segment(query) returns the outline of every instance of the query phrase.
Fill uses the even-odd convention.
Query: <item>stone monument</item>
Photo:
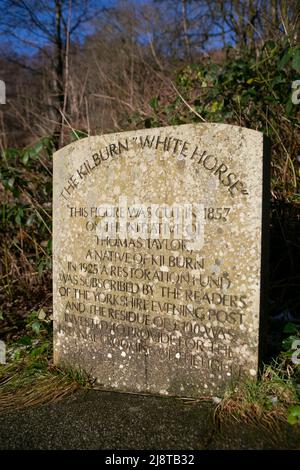
[[[94,378],[97,386],[103,389],[191,397],[221,394],[226,386],[243,376],[256,377],[261,356],[264,282],[265,275],[268,184],[268,154],[262,133],[241,127],[221,124],[191,124],[172,127],[156,128],[90,137],[72,143],[54,154],[53,270],[54,322],[54,363],[83,369]]]

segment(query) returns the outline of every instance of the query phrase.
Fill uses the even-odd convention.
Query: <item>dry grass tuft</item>
[[[90,385],[91,379],[82,371],[69,368],[60,369],[52,364],[51,359],[51,353],[52,349],[45,348],[39,355],[33,356],[34,349],[23,352],[23,356],[18,359],[13,359],[8,364],[0,366],[0,413],[25,408],[31,406],[35,406],[60,400],[72,394],[80,388],[85,388]]]
[[[266,366],[259,380],[246,380],[231,390],[228,390],[223,398],[216,408],[215,413],[215,419],[221,423],[232,421],[237,422],[244,422],[250,425],[264,427],[267,431],[279,430],[282,423],[287,421],[288,408],[298,403],[297,391],[290,371],[286,369],[284,374],[283,364],[275,363],[271,365]]]
[[[18,386],[20,388],[9,387],[10,381],[14,379],[14,375],[1,384],[0,389],[0,413],[48,403],[60,400],[76,391],[80,387],[79,383],[61,375],[53,375],[49,372],[47,375],[37,378],[30,384]]]

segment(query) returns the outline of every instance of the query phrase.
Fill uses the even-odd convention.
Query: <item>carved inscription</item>
[[[240,137],[236,130],[231,144],[229,126],[222,126],[225,135],[209,136],[210,126],[180,126],[177,133],[171,128],[108,136],[78,143],[78,157],[72,158],[74,149],[58,151],[55,157],[55,238],[54,261],[55,361],[84,368],[106,388],[198,397],[203,392],[217,391],[244,373],[255,375],[257,370],[258,323],[259,317],[260,227],[260,210],[252,199],[255,190],[248,169],[234,160],[241,150]],[[227,142],[231,145],[220,153],[215,144]],[[60,159],[67,159],[64,171]],[[253,225],[249,229],[249,216]],[[211,125],[216,132],[219,127]]]

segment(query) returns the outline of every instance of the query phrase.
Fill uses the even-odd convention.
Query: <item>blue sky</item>
[[[38,48],[29,44],[32,43],[42,48],[48,43],[48,39],[39,31],[28,32],[28,29],[25,28],[21,25],[14,29],[14,33],[9,36],[0,33],[0,51],[8,53],[11,51],[21,55],[25,54],[31,56],[38,52]],[[91,34],[94,30],[92,24],[90,23],[87,25],[81,25],[76,32],[76,39],[82,42],[87,35]],[[95,8],[104,7],[109,8],[118,3],[118,0],[89,0],[89,4],[91,8]],[[208,49],[215,48],[220,45],[220,39],[210,37],[208,45]],[[46,25],[49,21],[49,17],[46,13],[40,12],[37,16],[39,20]],[[154,0],[135,0],[132,2],[136,4],[151,3]],[[46,4],[54,5],[54,0],[46,0]],[[76,11],[74,8],[72,17],[74,22],[76,19]],[[147,42],[147,38],[142,36],[141,37],[141,42]],[[166,11],[163,7],[163,2],[160,7],[166,15]],[[173,12],[169,10],[167,13],[171,18]],[[1,0],[2,8],[6,1],[7,0]],[[68,0],[65,0],[66,10],[68,7]],[[210,32],[215,33],[215,28]],[[30,0],[26,1],[30,6]],[[1,15],[3,20],[5,15]],[[123,0],[126,6],[126,0]],[[53,14],[51,18],[53,21]],[[33,3],[36,0],[32,0]]]
[[[10,9],[5,9],[6,0],[0,0],[0,5],[3,11],[7,11],[7,15],[2,14],[0,18],[0,50],[8,49],[17,53],[18,54],[34,55],[38,51],[38,47],[42,48],[44,46],[49,42],[45,34],[39,30],[28,31],[28,28],[22,26],[22,20],[17,28],[11,28],[12,34],[8,35],[1,31],[1,21],[7,21],[12,10]],[[90,9],[103,7],[106,8],[113,7],[117,2],[117,0],[89,0]],[[83,40],[86,35],[91,33],[91,23],[89,26],[82,24],[76,31],[76,36],[78,40]],[[49,16],[46,12],[36,12],[36,16],[40,22],[46,26],[50,25],[49,18],[51,18],[51,22],[55,18],[53,15]],[[73,10],[71,25],[76,21],[76,10]],[[49,0],[45,2],[45,4],[50,4],[52,8],[54,5],[54,0]],[[68,0],[65,0],[66,10],[68,9]],[[141,0],[134,0],[139,4]],[[28,0],[26,4],[32,3]]]

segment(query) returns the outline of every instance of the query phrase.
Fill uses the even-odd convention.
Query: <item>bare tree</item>
[[[254,50],[260,47],[260,44],[267,39],[277,40],[281,35],[286,35],[299,41],[300,19],[299,0],[207,0],[207,6],[209,9],[215,25],[223,34],[223,39],[224,43],[230,43],[239,48],[249,48]]]
[[[88,0],[2,0],[1,4],[0,33],[21,51],[25,49],[30,51],[33,57],[39,57],[39,61],[29,63],[20,57],[13,57],[2,50],[2,54],[6,59],[32,71],[32,73],[39,74],[41,62],[47,63],[49,70],[49,85],[51,98],[48,102],[53,123],[53,133],[56,144],[58,145],[63,127],[63,113],[67,108],[68,66],[68,55],[70,48],[70,42],[74,39],[80,39],[84,28],[103,8],[99,6],[99,2]]]

